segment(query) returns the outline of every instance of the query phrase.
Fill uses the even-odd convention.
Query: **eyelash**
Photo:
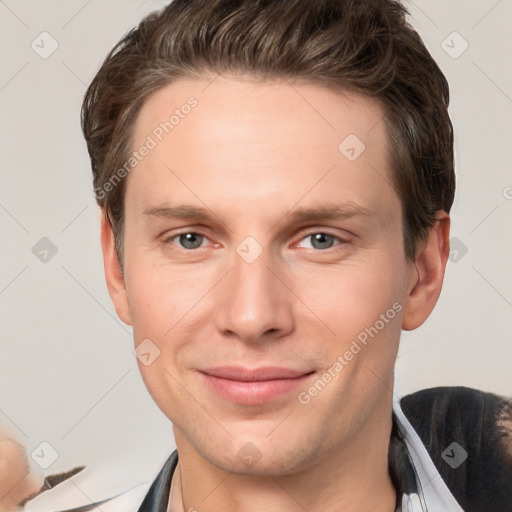
[[[328,231],[317,230],[308,232],[302,235],[299,241],[300,242],[315,235],[322,234],[331,237],[335,240],[335,244],[332,246],[325,249],[318,249],[312,248],[312,250],[321,252],[325,252],[329,250],[349,242],[345,239],[328,232]],[[198,231],[183,231],[183,232],[175,234],[164,239],[164,244],[172,243],[172,240],[176,239],[183,235],[191,234],[208,239],[208,236]],[[205,247],[200,247],[193,249],[189,249],[182,247],[178,247],[184,252],[193,252]]]

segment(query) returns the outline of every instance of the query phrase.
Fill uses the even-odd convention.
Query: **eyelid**
[[[295,245],[307,238],[312,236],[316,234],[322,234],[326,235],[331,236],[336,239],[340,243],[336,245],[345,243],[349,243],[350,239],[350,235],[348,234],[344,236],[338,233],[334,233],[331,228],[324,228],[320,227],[318,228],[309,228],[300,232],[297,241],[292,245]],[[328,250],[327,248],[323,251]]]
[[[171,243],[172,240],[183,235],[190,234],[194,234],[202,237],[210,242],[211,246],[216,246],[220,245],[215,243],[200,229],[192,229],[183,229],[171,233],[167,231],[162,237],[163,243]],[[196,249],[188,249],[181,247],[177,244],[173,243],[179,250],[190,252],[199,250],[206,247],[202,246]]]
[[[344,243],[349,243],[349,236],[344,236],[332,232],[332,228],[310,227],[300,231],[296,240],[292,245],[296,245],[307,238],[317,234],[323,234],[334,237],[338,243],[334,246],[330,248],[322,250],[318,249],[312,249],[316,251],[326,251]],[[184,228],[170,234],[168,232],[162,236],[164,243],[168,243],[172,240],[182,235],[189,234],[195,234],[201,236],[210,242],[210,247],[219,247],[221,244],[213,242],[207,234],[201,229],[187,228],[189,229]],[[173,244],[183,251],[192,252],[205,247],[202,246],[196,249],[185,249],[176,244]]]

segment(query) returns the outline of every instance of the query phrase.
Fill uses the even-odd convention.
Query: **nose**
[[[222,282],[217,297],[218,302],[215,311],[215,323],[218,330],[224,335],[235,337],[250,343],[262,342],[266,340],[279,338],[293,331],[294,327],[293,306],[293,295],[284,283],[279,274],[279,269],[270,261],[265,252],[255,260],[249,263],[239,256],[235,255],[233,268]]]

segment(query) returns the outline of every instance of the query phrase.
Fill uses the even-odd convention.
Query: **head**
[[[165,9],[146,18],[112,49],[85,95],[81,120],[92,163],[96,196],[102,211],[102,238],[107,284],[120,318],[134,328],[135,345],[159,357],[139,363],[147,387],[161,409],[173,421],[176,438],[209,461],[231,471],[288,473],[301,470],[358,435],[363,426],[388,414],[387,433],[394,367],[401,329],[415,329],[429,316],[439,296],[448,252],[449,212],[454,195],[453,142],[446,80],[414,30],[406,22],[405,9],[396,1],[304,0],[273,1],[175,0]],[[265,398],[243,392],[226,397],[208,373],[221,366],[286,367],[303,375],[291,389]],[[244,464],[243,450],[258,450],[258,464]]]

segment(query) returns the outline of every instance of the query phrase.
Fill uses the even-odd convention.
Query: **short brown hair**
[[[449,211],[453,201],[455,186],[452,125],[448,114],[449,90],[447,80],[415,31],[406,20],[407,10],[396,0],[174,0],[163,10],[149,15],[121,39],[108,55],[86,92],[82,109],[82,127],[90,155],[98,204],[103,207],[114,231],[117,252],[122,262],[125,179],[114,187],[104,187],[129,158],[135,121],[147,97],[160,88],[181,78],[201,77],[209,73],[248,75],[262,80],[289,79],[342,91],[357,92],[377,99],[384,110],[392,161],[393,183],[402,201],[405,251],[408,258],[415,258],[417,242],[424,239],[439,210]]]

